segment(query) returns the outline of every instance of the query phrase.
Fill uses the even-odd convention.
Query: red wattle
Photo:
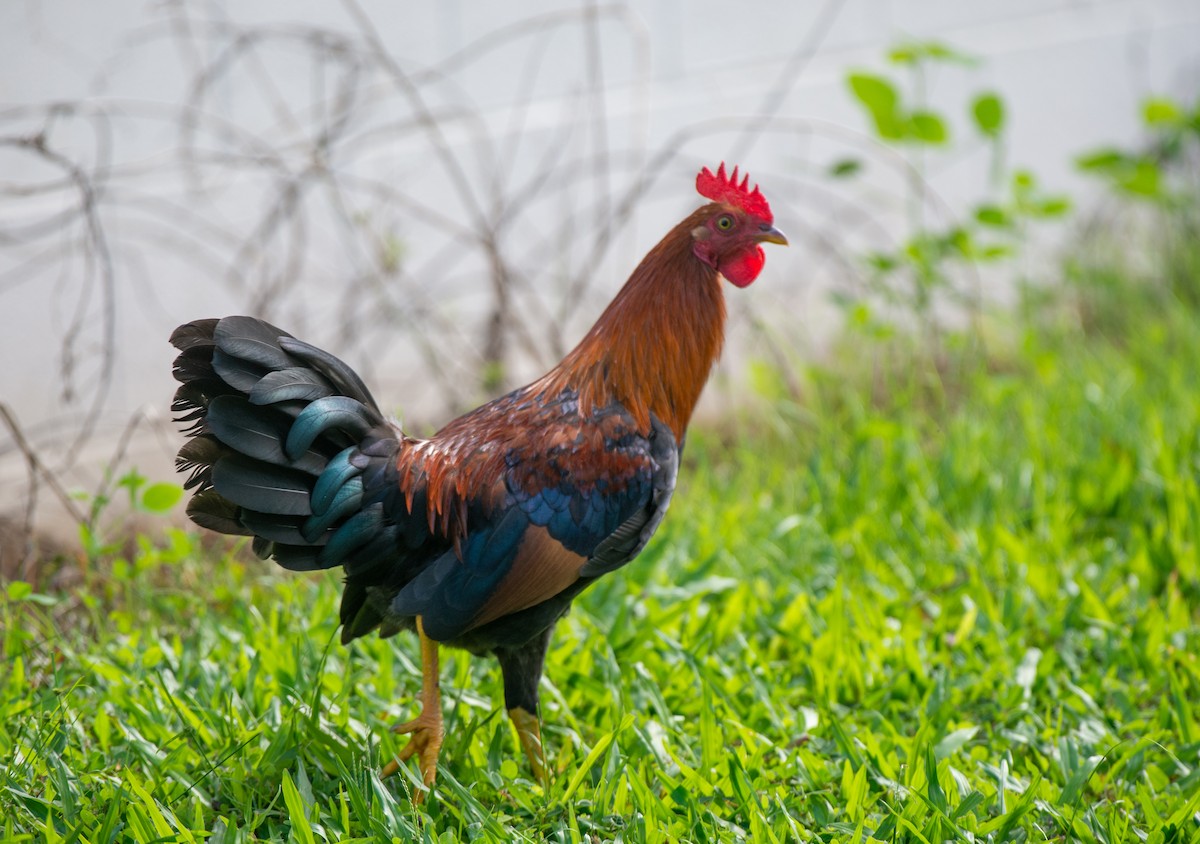
[[[717,269],[726,279],[739,288],[745,288],[754,281],[764,267],[765,261],[765,253],[761,246],[756,245],[751,248],[739,252],[726,258],[719,263]]]

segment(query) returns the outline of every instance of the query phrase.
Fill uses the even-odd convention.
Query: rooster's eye
[[[734,226],[734,221],[732,217],[728,215],[723,215],[716,219],[716,226],[722,231],[730,231]]]

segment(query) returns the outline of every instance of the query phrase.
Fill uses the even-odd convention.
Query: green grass
[[[167,530],[100,568],[74,594],[45,597],[12,585],[0,613],[5,660],[0,689],[0,834],[6,840],[80,841],[659,841],[790,840],[1181,842],[1200,841],[1200,338],[1195,311],[1154,306],[1127,289],[1118,312],[1130,330],[1109,337],[1048,318],[1018,329],[1011,350],[983,361],[950,345],[939,375],[926,357],[852,337],[826,370],[812,372],[801,403],[776,398],[722,429],[692,432],[679,495],[659,536],[637,562],[589,591],[558,629],[543,686],[545,732],[554,775],[548,791],[531,782],[503,709],[498,671],[490,661],[446,651],[442,677],[449,731],[436,792],[423,808],[410,803],[411,776],[380,782],[374,772],[400,745],[385,727],[414,714],[419,675],[413,639],[336,644],[337,577],[292,577],[242,555],[205,554],[193,535]]]

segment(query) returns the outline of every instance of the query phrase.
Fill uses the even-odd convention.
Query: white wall
[[[649,0],[595,8],[595,27],[580,25],[580,4],[542,0],[520,4],[379,2],[364,5],[388,51],[408,73],[435,66],[446,75],[424,89],[432,106],[470,115],[447,123],[445,136],[475,185],[518,184],[550,165],[560,133],[588,174],[523,215],[503,244],[515,270],[537,277],[529,295],[562,293],[554,279],[588,264],[595,220],[627,190],[651,153],[693,127],[608,250],[557,343],[576,338],[647,248],[696,202],[690,183],[697,166],[734,155],[762,185],[796,248],[772,252],[762,281],[735,297],[734,362],[757,349],[746,308],[770,318],[788,344],[810,354],[831,327],[828,290],[847,273],[818,246],[839,243],[847,254],[879,237],[875,221],[898,237],[904,216],[903,188],[876,151],[856,188],[830,187],[820,172],[865,140],[866,124],[842,81],[849,68],[885,69],[883,51],[901,39],[938,39],[981,60],[975,68],[939,68],[929,81],[928,101],[956,117],[952,151],[926,159],[937,214],[960,209],[987,193],[987,149],[971,137],[963,106],[973,92],[988,88],[1002,92],[1011,110],[1006,159],[1036,171],[1048,188],[1087,196],[1089,189],[1071,169],[1072,156],[1099,143],[1135,143],[1140,100],[1152,93],[1194,96],[1200,71],[1200,4],[1192,0],[846,0],[840,3]],[[280,276],[286,283],[271,315],[360,366],[388,405],[411,419],[435,421],[473,392],[469,384],[448,398],[401,331],[358,330],[341,294],[373,256],[349,254],[337,213],[316,209],[296,266],[286,264],[282,240],[232,273],[234,256],[262,220],[279,181],[248,165],[205,172],[206,184],[193,184],[179,162],[179,104],[229,43],[225,30],[282,32],[321,27],[357,37],[353,18],[341,4],[321,2],[195,3],[181,7],[131,0],[12,0],[0,6],[0,138],[31,137],[46,126],[46,103],[70,102],[74,111],[54,118],[48,143],[99,181],[98,212],[114,267],[107,281],[78,247],[90,235],[84,226],[36,228],[79,201],[78,192],[48,160],[12,144],[0,148],[0,396],[46,456],[61,455],[83,418],[100,377],[105,301],[111,301],[116,339],[111,382],[96,428],[66,483],[92,489],[131,417],[144,410],[151,419],[132,439],[126,460],[155,475],[166,473],[178,438],[164,422],[172,390],[167,334],[182,320],[248,308],[260,277]],[[412,300],[435,307],[455,332],[440,338],[452,380],[464,378],[477,358],[480,316],[487,301],[486,260],[477,246],[458,248],[421,211],[372,200],[364,187],[354,211],[400,239]],[[203,102],[207,113],[285,149],[282,167],[293,173],[305,167],[303,138],[313,86],[331,86],[300,48],[282,48],[216,82]],[[356,179],[377,179],[468,225],[472,215],[455,194],[426,134],[369,134],[369,120],[359,128],[370,137],[344,165]],[[25,499],[25,463],[7,436],[0,433],[0,511],[17,512]],[[374,105],[377,128],[412,112],[381,77],[361,90]],[[469,61],[490,35],[545,15],[539,34]],[[539,341],[513,357],[519,374],[529,374],[553,358],[556,343]],[[831,22],[798,76],[783,78],[825,21]],[[758,117],[779,84],[786,92],[770,122]],[[232,141],[206,133],[197,149],[229,151]],[[76,320],[84,326],[74,347],[63,344]],[[480,188],[481,205],[505,193]]]

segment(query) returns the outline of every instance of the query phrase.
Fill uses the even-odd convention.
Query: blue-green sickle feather
[[[318,437],[332,430],[357,442],[381,420],[358,400],[344,396],[328,396],[309,403],[292,424],[286,440],[285,451],[290,456],[297,456],[311,447]]]

